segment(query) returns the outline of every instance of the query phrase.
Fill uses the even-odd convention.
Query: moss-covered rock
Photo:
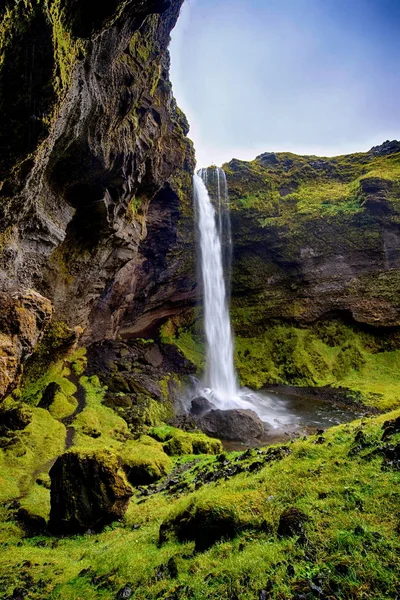
[[[149,435],[158,441],[163,443],[164,452],[171,456],[179,456],[187,454],[219,454],[223,449],[220,441],[212,438],[202,433],[194,432],[185,432],[177,428],[167,425],[162,425],[149,430]]]
[[[167,518],[160,527],[159,536],[160,544],[175,538],[181,542],[188,541],[194,541],[196,551],[205,551],[217,542],[234,538],[239,532],[244,530],[249,524],[241,519],[235,506],[223,503],[211,504],[206,501],[200,501],[192,500],[183,509]]]
[[[142,443],[128,442],[120,453],[123,469],[126,474],[128,480],[133,486],[140,485],[148,485],[158,480],[167,474],[172,468],[172,461],[162,449],[149,444]]]
[[[88,452],[78,451],[71,451],[60,456],[50,470],[51,484],[51,498],[50,527],[52,531],[65,534],[81,533],[90,529],[98,530],[115,520],[123,518],[127,508],[132,492],[122,472],[116,455],[109,451]]]

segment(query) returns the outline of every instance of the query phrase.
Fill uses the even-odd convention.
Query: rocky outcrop
[[[20,375],[23,362],[30,356],[42,336],[45,326],[49,323],[52,313],[51,302],[31,289],[23,293],[17,293],[12,294],[0,293],[0,397],[10,393],[17,384]]]
[[[322,317],[338,313],[346,314],[357,322],[386,327],[400,325],[400,203],[400,148],[398,142],[385,142],[382,146],[373,148],[370,152],[331,158],[322,158],[284,153],[267,153],[248,163],[237,160],[225,165],[232,204],[232,226],[234,251],[233,272],[233,315],[236,332],[246,335],[264,330],[269,320],[280,318],[291,319],[303,324],[311,323]]]
[[[91,341],[115,336],[121,326],[125,336],[135,336],[156,328],[164,318],[183,309],[193,295],[192,255],[186,250],[191,243],[191,175],[194,164],[193,148],[186,136],[189,126],[175,102],[168,77],[169,59],[167,48],[170,34],[178,16],[182,1],[144,0],[140,2],[113,0],[100,7],[92,2],[65,0],[59,2],[15,3],[8,0],[0,11],[0,43],[5,56],[0,68],[2,89],[0,177],[0,287],[7,293],[33,288],[52,303],[56,319],[84,329],[84,340]]]
[[[69,534],[80,533],[90,530],[98,530],[111,522],[122,518],[127,508],[132,492],[122,472],[119,471],[119,463],[117,458],[111,451],[95,452],[87,452],[71,451],[60,456],[50,470],[51,484],[51,497],[50,528],[54,533]]]

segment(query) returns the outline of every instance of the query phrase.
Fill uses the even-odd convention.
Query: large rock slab
[[[99,530],[106,525],[123,517],[133,492],[119,466],[119,462],[116,455],[108,451],[93,452],[71,451],[60,456],[50,470],[51,484],[51,497],[50,528],[54,533],[65,534],[81,533],[90,530]]]
[[[242,409],[218,410],[212,410],[207,413],[198,421],[201,428],[206,434],[226,440],[246,442],[253,439],[258,439],[262,437],[265,431],[264,424],[254,411],[246,409]]]

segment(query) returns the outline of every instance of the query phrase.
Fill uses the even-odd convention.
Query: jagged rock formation
[[[186,249],[191,240],[186,233],[191,230],[191,175],[194,163],[193,149],[185,136],[188,130],[187,121],[175,102],[168,77],[169,58],[167,49],[170,31],[175,24],[182,1],[165,2],[161,0],[110,0],[99,7],[96,3],[77,0],[42,1],[28,4],[7,0],[0,10],[0,42],[3,52],[0,68],[1,99],[0,212],[0,287],[7,295],[32,288],[50,301],[54,308],[54,318],[84,328],[86,341],[114,336],[121,325],[125,335],[135,335],[149,329],[165,317],[180,310],[192,293],[191,255]]]

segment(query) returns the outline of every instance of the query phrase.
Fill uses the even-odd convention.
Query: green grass
[[[0,552],[0,570],[3,593],[10,595],[15,587],[23,586],[29,564],[30,598],[77,599],[86,597],[112,600],[127,583],[134,590],[134,599],[177,598],[199,600],[240,598],[244,600],[254,600],[262,589],[268,589],[272,600],[282,600],[308,588],[311,581],[323,588],[325,594],[344,600],[389,600],[395,597],[399,565],[400,547],[398,532],[398,472],[381,470],[381,459],[378,455],[367,460],[360,455],[349,456],[357,431],[361,429],[374,448],[383,432],[380,428],[387,418],[400,416],[398,410],[389,415],[372,418],[333,428],[325,434],[325,444],[314,444],[315,438],[290,444],[292,454],[280,461],[270,463],[256,473],[243,473],[227,481],[209,484],[185,496],[155,495],[144,501],[132,500],[124,523],[114,525],[99,534],[60,539],[48,538],[18,539],[18,531],[12,523],[8,523],[9,540],[4,542]],[[213,510],[217,507],[231,507],[244,527],[231,541],[220,541],[204,552],[194,553],[194,542],[169,541],[159,546],[158,541],[160,524],[185,511],[191,505]],[[288,506],[295,506],[311,517],[306,527],[307,541],[301,545],[296,538],[279,538],[276,533],[280,515]],[[167,570],[172,558],[176,571]],[[399,433],[393,440],[400,441]],[[260,523],[268,524],[260,529]]]

